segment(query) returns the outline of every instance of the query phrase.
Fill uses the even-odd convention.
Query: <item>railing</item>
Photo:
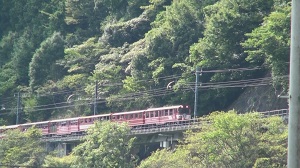
[[[289,109],[280,109],[278,110],[274,110],[270,111],[260,112],[259,113],[264,115],[266,117],[274,116],[278,116],[285,120],[286,120],[288,119]]]
[[[167,132],[184,131],[190,129],[199,129],[203,121],[198,118],[197,119],[185,120],[187,121],[174,122],[161,125],[144,125],[137,127],[132,128],[129,134],[130,135],[132,136],[137,135],[151,134]],[[61,141],[77,141],[83,138],[86,134],[86,132],[80,132],[76,134],[60,135],[55,135],[41,138],[45,141],[51,142],[56,141],[56,142]],[[280,110],[276,110],[260,112],[259,113],[264,115],[266,117],[275,116],[279,116],[286,120],[288,119],[288,109],[278,109]]]
[[[199,128],[200,122],[202,122],[198,119],[193,119],[189,120],[169,123],[162,125],[145,125],[131,129],[130,135],[149,134],[157,133],[162,132],[169,132],[178,131],[182,131],[190,129],[195,129]]]
[[[137,127],[132,128],[129,134],[129,135],[133,136],[137,135],[150,134],[165,132],[184,131],[190,129],[194,129],[199,128],[200,122],[202,122],[198,119],[193,119],[189,120],[169,123],[162,125],[144,125]],[[78,132],[80,133],[73,134],[59,135],[45,136],[41,139],[46,142],[73,141],[78,141],[82,139],[86,134],[86,132]]]

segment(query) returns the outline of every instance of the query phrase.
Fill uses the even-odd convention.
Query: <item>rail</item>
[[[265,116],[266,117],[274,116],[278,116],[282,118],[282,119],[286,121],[288,120],[289,110],[290,109],[279,109],[277,110],[268,111],[262,112],[258,112],[261,114]]]
[[[190,129],[198,129],[201,122],[201,120],[197,119],[190,119],[192,120],[180,121],[182,122],[169,123],[162,125],[146,125],[139,127],[131,129],[130,135],[131,135],[150,134],[163,132],[167,132],[182,131]]]
[[[200,123],[200,119],[190,119],[192,120],[187,120],[185,121],[168,123],[163,125],[144,125],[137,127],[132,128],[130,131],[129,135],[131,136],[148,134],[152,134],[164,132],[184,131],[190,129],[195,129],[199,128]],[[86,134],[86,132],[78,132],[78,133],[62,135],[58,135],[46,136],[42,137],[42,140],[46,142],[57,142],[62,141],[64,142],[77,141],[81,140]]]
[[[137,127],[132,128],[129,134],[129,135],[133,136],[138,135],[152,134],[159,133],[170,132],[183,131],[191,129],[199,129],[203,120],[200,120],[200,118],[196,118],[198,119],[193,119],[184,121],[168,123],[163,125],[144,125]],[[86,134],[86,132],[81,132],[74,134],[62,135],[46,136],[42,138],[43,141],[48,142],[52,142],[65,141],[63,142],[72,141],[78,141],[82,139]],[[257,112],[259,113],[266,117],[274,116],[278,116],[283,118],[285,120],[289,119],[288,118],[288,109],[281,109],[277,110],[267,111],[261,112]]]

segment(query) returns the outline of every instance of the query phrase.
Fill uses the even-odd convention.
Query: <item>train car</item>
[[[49,135],[61,135],[72,134],[74,132],[79,132],[79,118],[67,118],[69,119],[65,119],[55,120],[49,121]]]
[[[143,125],[145,122],[145,114],[144,110],[141,110],[137,111],[133,111],[117,113],[112,113],[111,117],[111,121],[120,123],[123,122],[127,122],[130,127],[135,127],[139,125]]]
[[[107,121],[111,119],[111,114],[104,114],[100,115],[96,115],[92,116],[80,117],[79,120],[79,130],[80,132],[85,131],[91,126],[93,125],[95,121]]]
[[[144,110],[133,111],[104,114],[98,115],[81,117],[73,118],[62,119],[49,121],[45,121],[33,123],[29,123],[17,125],[5,126],[0,127],[0,138],[5,136],[5,131],[12,129],[20,129],[21,131],[25,131],[30,127],[34,126],[41,129],[43,136],[68,135],[68,134],[81,133],[85,131],[97,121],[109,121],[121,123],[122,122],[127,122],[130,127],[137,127],[147,125],[161,125],[171,123],[179,123],[182,121],[191,119],[191,112],[189,106],[179,105],[164,107],[155,108],[151,108]]]
[[[33,126],[34,126],[42,131],[42,135],[44,136],[49,134],[49,126],[50,122],[48,121],[41,121],[43,122],[29,123],[22,124],[18,127],[20,127],[20,130],[24,132],[25,131]]]
[[[160,124],[164,124],[172,122],[178,122],[191,119],[191,114],[189,106],[177,105],[176,106],[172,106],[156,108],[150,108],[145,111],[145,124],[156,124],[156,125]]]

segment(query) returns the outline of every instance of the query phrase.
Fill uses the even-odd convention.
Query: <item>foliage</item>
[[[106,168],[123,167],[121,168],[133,167],[135,163],[135,157],[132,153],[133,145],[135,138],[130,138],[128,134],[130,129],[126,123],[121,124],[113,122],[96,122],[93,127],[88,130],[87,135],[82,143],[75,147],[72,153],[75,157],[71,167],[76,168],[89,167]]]
[[[265,17],[264,21],[262,25],[255,29],[250,33],[246,34],[249,38],[243,43],[243,47],[247,50],[245,52],[249,54],[246,60],[254,64],[261,65],[265,64],[271,69],[272,75],[276,79],[274,84],[280,84],[284,86],[286,91],[288,86],[287,80],[283,80],[283,76],[288,74],[288,69],[287,62],[289,62],[290,35],[290,19],[291,7],[289,2],[282,1],[269,16]]]
[[[185,157],[189,157],[184,153],[174,152],[171,151],[167,149],[161,149],[163,150],[158,150],[152,153],[151,156],[142,161],[141,164],[137,167],[142,168],[163,168],[178,167],[183,168],[196,167],[185,163]]]
[[[51,155],[47,155],[45,159],[45,164],[44,162],[43,167],[49,167],[66,168],[70,168],[71,166],[72,161],[73,163],[74,157],[73,155],[70,155],[62,157],[56,157]]]
[[[26,121],[35,121],[66,116],[77,116],[90,114],[91,102],[92,97],[95,93],[95,83],[98,82],[99,112],[121,111],[173,104],[186,104],[193,105],[194,101],[193,92],[195,77],[192,72],[197,64],[206,69],[212,69],[245,68],[266,65],[259,71],[215,73],[203,74],[200,78],[201,83],[238,80],[264,76],[267,71],[272,70],[273,79],[280,81],[287,72],[286,66],[289,44],[289,1],[283,0],[256,0],[252,1],[240,0],[183,0],[179,1],[165,0],[79,0],[49,0],[45,1],[31,0],[0,0],[0,94],[1,100],[11,96],[20,91],[27,92],[35,91],[28,97],[22,97]],[[202,115],[214,110],[225,109],[230,103],[234,101],[242,90],[234,88],[226,89],[213,89],[199,91],[199,105]],[[6,109],[13,109],[15,105],[10,102]],[[69,95],[73,95],[73,102],[67,102]],[[172,87],[166,88],[172,82]]]
[[[164,150],[156,152],[140,164],[140,167],[154,167],[157,165],[164,167],[171,167],[174,165],[185,165],[182,167],[254,167],[265,167],[265,165],[272,167],[285,167],[287,163],[287,150],[287,127],[279,117],[262,118],[262,116],[257,113],[249,113],[241,115],[236,114],[233,110],[227,113],[221,112],[215,112],[204,118],[203,122],[201,125],[201,131],[197,132],[187,132],[186,137],[181,145],[174,152]]]
[[[190,53],[189,60],[193,66],[200,66],[205,69],[222,69],[246,67],[251,67],[254,66],[248,63],[245,59],[247,55],[244,52],[241,44],[246,38],[245,33],[250,32],[262,23],[265,16],[269,14],[272,8],[273,2],[272,0],[258,0],[254,1],[240,0],[235,0],[231,1],[227,0],[222,0],[207,6],[204,9],[204,13],[205,17],[203,21],[205,25],[203,33],[203,37],[199,39],[199,41],[190,47]],[[200,94],[204,96],[199,98],[204,108],[200,108],[207,112],[207,111],[224,109],[230,103],[236,99],[236,95],[239,95],[242,91],[238,88],[233,88],[229,89],[215,90],[204,91]],[[213,73],[201,76],[201,82],[211,82],[222,81],[247,79],[261,76],[265,71],[260,71],[244,72],[240,71],[240,72]],[[219,102],[214,108],[210,108],[211,101]]]
[[[20,165],[37,167],[41,167],[44,158],[46,153],[45,152],[40,140],[42,134],[41,133],[38,129],[34,128],[30,128],[24,132],[20,132],[20,130],[11,130],[6,132],[6,136],[2,139],[0,141],[0,163],[3,165]]]
[[[29,72],[30,80],[30,86],[33,91],[39,86],[43,85],[45,83],[49,80],[51,80],[55,81],[59,79],[61,74],[58,70],[60,69],[59,68],[55,63],[56,60],[63,58],[64,54],[64,42],[60,34],[58,33],[54,33],[51,37],[47,39],[42,43],[40,48],[34,54],[29,66],[30,66]]]

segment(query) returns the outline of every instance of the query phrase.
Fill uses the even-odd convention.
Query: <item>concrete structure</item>
[[[147,146],[147,144],[159,143],[161,148],[174,148],[178,142],[178,141],[183,139],[185,131],[190,130],[196,130],[201,128],[202,123],[207,121],[196,119],[197,120],[192,120],[179,123],[174,123],[167,125],[152,125],[135,128],[131,130],[130,135],[136,137],[138,144],[142,145]],[[76,145],[78,145],[83,138],[87,134],[82,133],[81,134],[63,135],[59,136],[43,137],[43,141],[45,142],[45,146],[48,151],[57,151],[57,155],[60,156],[68,155]],[[283,120],[287,121],[288,115],[288,109],[283,109],[279,110],[276,110],[263,112],[259,112],[266,117],[273,116],[279,116],[283,118]]]

